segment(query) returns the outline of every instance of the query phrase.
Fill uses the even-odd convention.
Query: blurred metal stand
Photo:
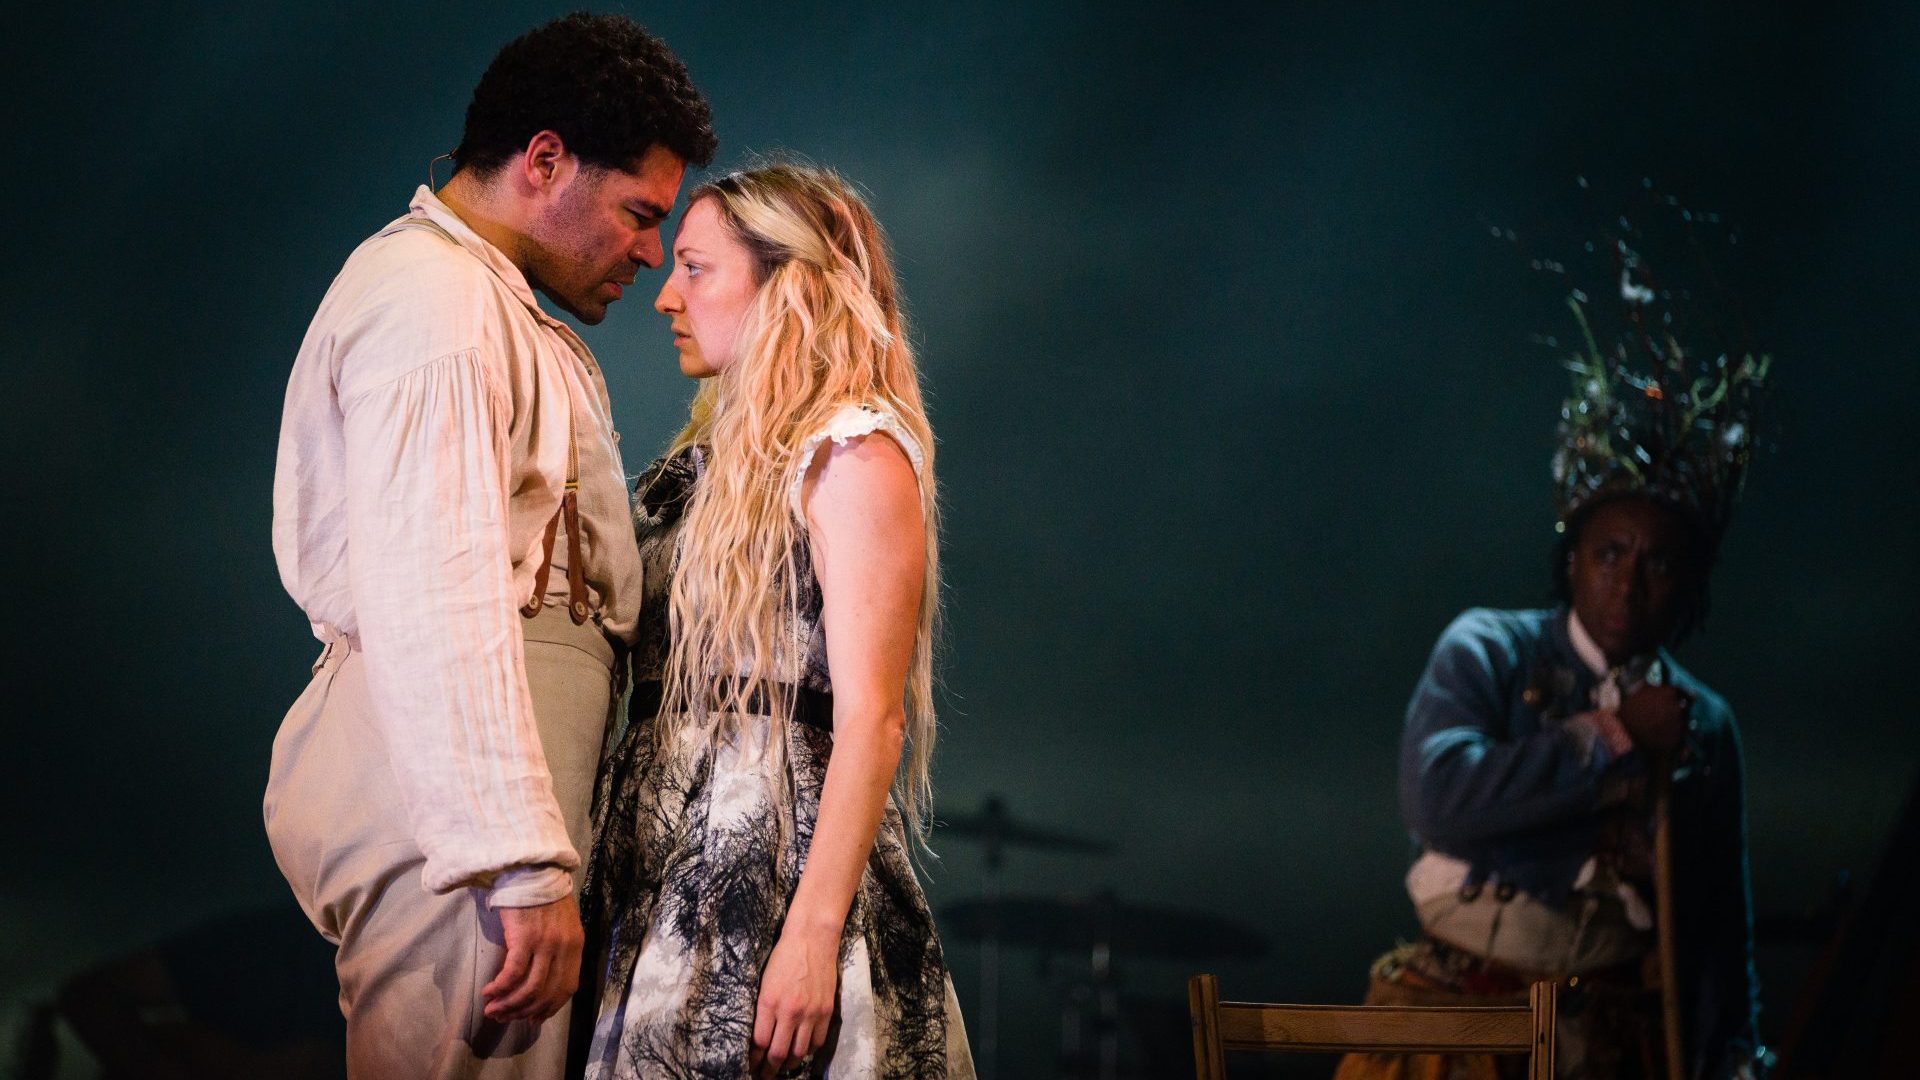
[[[1120,1007],[1119,981],[1113,962],[1117,899],[1111,889],[1096,895],[1086,909],[1090,917],[1090,961],[1087,979],[1069,991],[1062,1010],[1061,1076],[1080,1079],[1090,1074],[1100,1080],[1116,1080],[1119,1063]]]
[[[1130,956],[1170,959],[1188,963],[1233,957],[1254,957],[1266,954],[1270,945],[1261,933],[1236,922],[1186,908],[1122,903],[1110,890],[1096,895],[1008,896],[996,893],[951,905],[940,913],[943,930],[954,937],[980,941],[984,952],[990,937],[995,955],[1003,945],[1030,947],[1043,953],[1072,952],[1089,957],[1089,967],[1066,988],[1061,1005],[1059,1075],[1077,1080],[1115,1080],[1119,1075],[1123,1005],[1118,958]],[[980,1063],[986,1062],[984,1037]]]
[[[941,830],[949,835],[982,843],[986,868],[983,898],[975,903],[975,921],[967,935],[978,939],[980,959],[980,1005],[977,1013],[976,1066],[980,1080],[994,1080],[999,1032],[1000,945],[1003,932],[1001,904],[1002,888],[1001,876],[1007,847],[1023,847],[1036,850],[1105,855],[1114,849],[1110,843],[1017,821],[1012,817],[1003,798],[990,793],[983,801],[979,812],[938,823]]]

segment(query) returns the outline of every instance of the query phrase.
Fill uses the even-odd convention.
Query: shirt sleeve
[[[526,906],[561,899],[580,860],[569,842],[539,740],[524,668],[522,634],[507,542],[511,404],[477,351],[471,349],[447,354],[343,400],[350,583],[365,662],[374,722],[385,742],[414,836],[425,858],[423,884],[434,893],[471,885],[496,889],[494,906]]]
[[[1458,618],[1442,636],[1409,705],[1401,752],[1401,801],[1409,826],[1423,839],[1445,848],[1561,823],[1592,813],[1599,799],[1600,782],[1611,758],[1558,725],[1517,737],[1508,732],[1509,701],[1499,673],[1518,666],[1516,646],[1491,613],[1475,611]]]

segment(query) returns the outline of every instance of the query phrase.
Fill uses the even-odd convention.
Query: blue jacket
[[[1616,771],[1645,768],[1637,751],[1612,760],[1599,746],[1590,751],[1558,721],[1586,709],[1596,679],[1579,658],[1569,638],[1565,608],[1527,611],[1469,610],[1443,632],[1409,706],[1400,757],[1400,798],[1404,817],[1419,843],[1469,863],[1472,881],[1506,882],[1550,902],[1563,902],[1596,842],[1602,781]],[[1684,1028],[1691,1076],[1719,1079],[1753,1057],[1757,1048],[1758,983],[1752,964],[1752,923],[1740,739],[1729,706],[1661,651],[1668,682],[1691,695],[1689,751],[1674,783],[1672,800],[1673,876]]]

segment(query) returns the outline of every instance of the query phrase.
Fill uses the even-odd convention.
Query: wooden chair
[[[1338,1006],[1220,1002],[1216,977],[1204,973],[1189,979],[1189,997],[1197,1080],[1224,1080],[1224,1051],[1434,1053],[1530,1054],[1529,1080],[1554,1080],[1554,1036],[1558,986],[1550,982],[1535,983],[1530,990],[1530,1006],[1488,1007]]]

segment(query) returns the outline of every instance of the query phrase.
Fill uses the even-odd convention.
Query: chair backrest
[[[1489,1007],[1344,1006],[1220,1002],[1216,977],[1202,973],[1188,980],[1197,1080],[1224,1080],[1224,1052],[1228,1050],[1287,1052],[1482,1053],[1530,1055],[1529,1080],[1554,1080],[1554,1030],[1558,986],[1548,981],[1532,984],[1529,1006]]]

